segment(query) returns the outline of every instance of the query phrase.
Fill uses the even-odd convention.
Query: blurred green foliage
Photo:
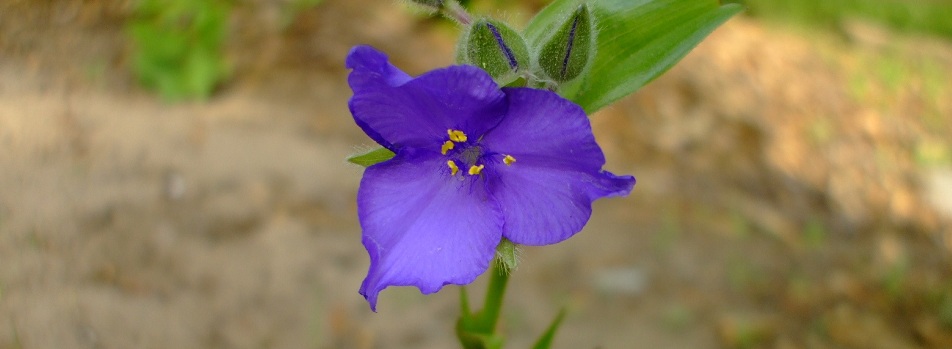
[[[948,329],[952,329],[952,290],[942,295],[940,302],[936,310],[940,323]]]
[[[660,317],[660,319],[665,328],[674,333],[683,333],[693,325],[697,320],[697,315],[692,308],[684,304],[678,303],[667,305]]]
[[[741,3],[747,6],[751,15],[780,20],[788,20],[810,24],[816,24],[833,26],[845,19],[858,18],[874,21],[898,30],[931,34],[952,39],[952,1],[944,0],[728,0],[723,2]]]
[[[143,85],[157,91],[167,100],[206,99],[221,81],[227,77],[228,71],[222,49],[227,30],[227,22],[231,5],[223,0],[142,0],[137,3],[134,17],[128,27],[128,32],[134,43],[133,70]]]

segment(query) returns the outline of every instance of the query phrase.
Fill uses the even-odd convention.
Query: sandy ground
[[[275,24],[274,1],[251,2],[237,12],[229,49],[235,77],[205,103],[167,104],[139,88],[131,75],[122,27],[130,5],[121,1],[13,1],[0,6],[0,348],[454,348],[452,327],[458,312],[456,286],[428,297],[406,287],[386,290],[375,315],[356,291],[370,262],[360,244],[354,197],[362,170],[342,159],[372,145],[349,118],[343,57],[352,45],[367,42],[391,54],[397,65],[414,74],[452,62],[452,28],[418,20],[390,1],[327,1],[284,28]],[[952,86],[943,77],[952,71],[952,44],[937,39],[902,36],[862,23],[848,23],[839,34],[796,31],[738,17],[719,30],[672,71],[632,97],[592,117],[596,135],[608,154],[608,170],[637,175],[639,182],[631,197],[600,201],[587,229],[561,245],[523,250],[521,268],[513,275],[502,325],[512,348],[528,347],[561,306],[570,310],[556,348],[947,348],[952,346],[951,183]],[[478,296],[484,279],[469,289]]]

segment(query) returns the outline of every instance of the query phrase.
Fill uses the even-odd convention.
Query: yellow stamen
[[[446,155],[448,151],[454,149],[455,145],[452,141],[447,141],[442,145],[441,152],[444,155]]]
[[[449,129],[450,130],[447,130],[450,140],[456,142],[466,142],[468,138],[466,134],[462,131]]]
[[[507,166],[512,165],[512,163],[516,162],[516,160],[513,156],[509,155],[505,155],[503,161]]]
[[[459,170],[458,166],[456,165],[454,161],[450,160],[448,162],[447,160],[447,165],[451,170],[451,176],[455,176],[455,175]]]
[[[484,167],[484,165],[473,165],[468,171],[469,175],[479,175],[483,169]]]

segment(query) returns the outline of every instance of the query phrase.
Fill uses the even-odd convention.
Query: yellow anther
[[[468,138],[466,134],[462,131],[449,129],[450,130],[447,130],[450,140],[456,142],[466,142]]]
[[[447,141],[442,145],[441,152],[444,155],[446,155],[448,151],[454,149],[455,145],[452,141]]]
[[[484,167],[484,165],[473,165],[468,171],[469,175],[479,175],[483,169]]]
[[[459,170],[458,166],[456,165],[454,161],[450,160],[448,161],[447,162],[447,166],[450,168],[451,172],[451,176],[455,176]]]
[[[512,164],[512,163],[516,162],[516,160],[513,156],[509,155],[505,155],[503,161],[507,166]]]

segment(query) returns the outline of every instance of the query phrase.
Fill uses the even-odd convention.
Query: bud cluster
[[[454,0],[410,0],[419,5],[437,11],[463,25],[465,29],[457,48],[457,59],[458,63],[478,66],[487,72],[501,85],[511,85],[543,87],[555,90],[562,84],[569,82],[581,76],[592,60],[595,49],[595,34],[593,17],[588,5],[581,4],[561,22],[559,26],[552,28],[552,34],[540,42],[537,47],[530,47],[520,33],[502,21],[489,18],[473,18]]]
[[[530,49],[525,40],[517,31],[500,21],[484,18],[475,20],[466,28],[457,51],[458,63],[475,65],[485,70],[502,85],[527,85],[556,89],[560,85],[579,77],[588,65],[594,52],[594,27],[591,13],[587,5],[582,4],[565,19],[539,47]]]

